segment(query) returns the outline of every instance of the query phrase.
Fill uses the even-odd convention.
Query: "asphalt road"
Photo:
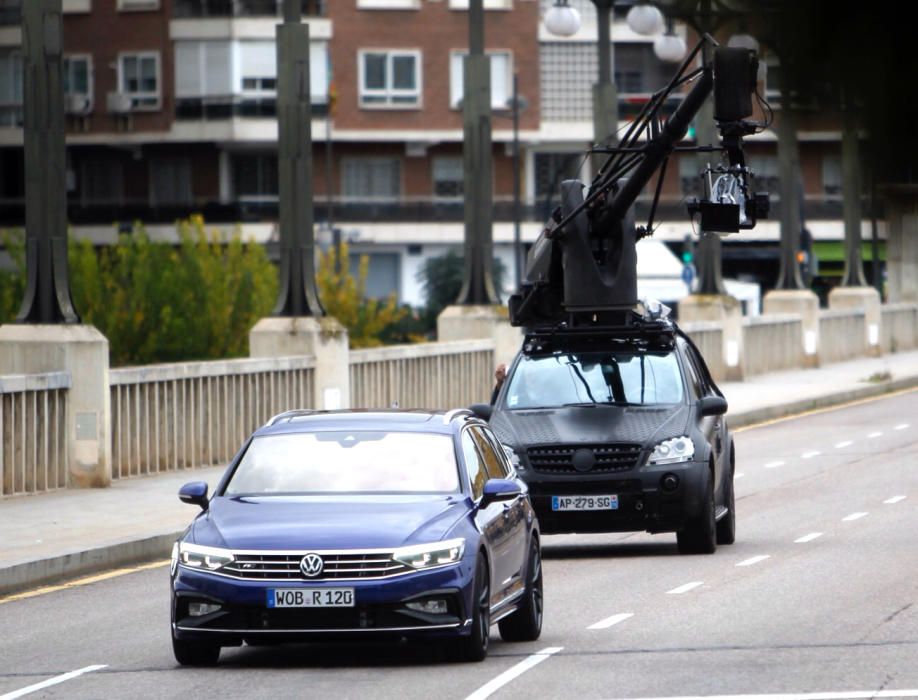
[[[673,535],[553,536],[544,542],[546,615],[541,641],[508,645],[495,636],[489,658],[481,665],[446,662],[435,648],[407,646],[306,645],[224,650],[218,669],[183,669],[174,664],[169,641],[168,571],[164,565],[23,599],[0,601],[0,700],[37,684],[56,681],[24,697],[104,698],[233,697],[296,698],[485,698],[611,698],[781,695],[807,698],[918,697],[918,391],[746,430],[736,434],[738,539],[712,556],[678,556]]]

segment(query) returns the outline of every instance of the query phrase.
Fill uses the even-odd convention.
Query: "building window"
[[[66,111],[72,114],[86,114],[92,107],[92,83],[91,56],[84,56],[68,56],[63,59],[63,83]]]
[[[357,0],[357,5],[358,9],[377,9],[384,10],[388,9],[397,10],[407,10],[420,9],[421,4],[421,0]]]
[[[433,157],[432,162],[433,193],[436,198],[449,199],[457,199],[462,197],[464,189],[463,157]]]
[[[113,157],[99,156],[89,156],[81,162],[81,175],[79,183],[80,200],[83,206],[102,205],[120,205],[124,203],[124,183],[123,170],[121,161]]]
[[[354,279],[358,279],[360,274],[361,257],[367,256],[368,260],[365,297],[369,299],[385,299],[393,295],[398,301],[400,289],[400,255],[396,253],[365,253],[355,250],[349,259],[349,271]]]
[[[754,187],[755,191],[766,191],[770,193],[773,200],[780,197],[780,184],[779,167],[777,155],[768,154],[766,155],[746,155],[747,166],[752,170],[754,178]]]
[[[565,180],[578,178],[585,158],[583,152],[560,153],[534,153],[535,194],[537,198],[555,200],[560,197],[560,183]]]
[[[21,126],[23,121],[23,67],[22,56],[15,52],[0,52],[0,127]]]
[[[155,158],[150,160],[150,200],[151,206],[186,206],[193,204],[191,164],[189,158]]]
[[[258,154],[237,154],[232,157],[232,174],[235,197],[241,201],[276,201],[279,192],[277,155],[273,153],[262,153]]]
[[[415,107],[420,105],[421,64],[419,51],[364,51],[359,54],[360,105],[366,107]]]
[[[397,200],[401,193],[401,164],[398,158],[346,158],[342,159],[342,191],[344,198],[354,201],[390,201]]]
[[[840,196],[842,193],[842,172],[841,157],[837,154],[825,154],[822,159],[822,182],[824,194],[828,196]]]
[[[155,110],[160,108],[160,80],[159,53],[149,53],[123,54],[119,57],[119,91],[131,97],[133,109],[146,110]]]
[[[486,52],[490,59],[491,107],[495,109],[507,109],[512,96],[512,61],[510,52],[490,52]],[[450,56],[450,106],[454,109],[459,108],[464,91],[464,59],[468,54],[464,52],[452,52]]]
[[[160,0],[118,0],[117,6],[119,11],[140,11],[157,10],[160,6]]]

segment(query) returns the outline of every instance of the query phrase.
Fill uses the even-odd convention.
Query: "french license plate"
[[[552,496],[552,511],[584,511],[607,510],[617,510],[619,505],[618,497],[615,493],[611,495],[586,495]]]
[[[267,608],[335,607],[354,607],[354,588],[329,588],[317,589],[300,588],[296,589],[267,589]]]

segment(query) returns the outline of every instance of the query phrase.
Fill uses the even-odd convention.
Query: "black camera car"
[[[754,191],[742,148],[742,138],[765,125],[751,121],[757,59],[749,50],[718,46],[706,35],[667,87],[654,95],[615,148],[593,150],[611,154],[588,187],[574,179],[561,184],[561,203],[529,253],[525,279],[508,303],[512,325],[525,327],[525,340],[493,405],[472,407],[488,418],[498,437],[518,455],[518,473],[527,482],[543,533],[639,531],[676,532],[679,550],[688,553],[708,553],[735,540],[734,449],[726,418],[727,402],[691,339],[669,318],[663,305],[637,300],[636,241],[653,232],[653,218],[666,165],[673,151],[723,151],[727,164],[706,172],[711,185],[704,200],[690,204],[690,216],[700,214],[702,232],[716,235],[754,226],[757,217],[767,214],[767,195]],[[722,144],[690,147],[678,146],[711,90]],[[659,171],[647,226],[635,226],[634,201]],[[669,120],[660,119],[660,107],[677,88],[693,84]],[[704,43],[715,44],[712,61],[691,70]]]

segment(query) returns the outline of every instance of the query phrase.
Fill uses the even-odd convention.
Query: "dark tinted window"
[[[475,442],[469,430],[464,430],[461,436],[461,444],[463,455],[471,486],[472,494],[475,499],[482,497],[484,485],[488,478],[486,468],[476,447]]]

